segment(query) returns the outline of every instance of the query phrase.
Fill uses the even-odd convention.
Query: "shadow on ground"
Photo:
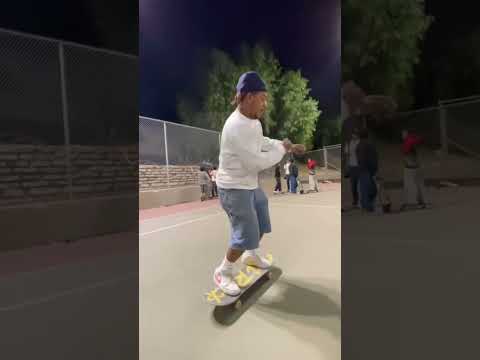
[[[329,354],[328,358],[335,359],[340,358],[341,318],[341,302],[340,295],[337,290],[321,285],[321,279],[308,282],[304,280],[281,278],[282,272],[279,268],[274,268],[271,279],[260,281],[250,289],[252,291],[244,297],[244,303],[241,309],[237,311],[234,307],[217,307],[212,313],[212,319],[217,327],[227,327],[233,325],[246,311],[250,311],[256,316],[290,332],[296,337],[315,346],[322,344],[322,353]],[[324,341],[319,341],[319,336],[328,336],[334,339],[328,346]],[[265,294],[270,288],[271,292]]]
[[[258,316],[280,328],[285,329],[303,342],[315,346],[327,359],[341,359],[341,297],[337,290],[321,285],[323,279],[316,279],[308,281],[297,279],[290,279],[282,278],[276,284],[278,292],[255,306],[252,310]]]

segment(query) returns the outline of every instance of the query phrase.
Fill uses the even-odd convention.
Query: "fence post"
[[[328,160],[327,149],[324,145],[323,149],[324,155],[324,169],[327,170],[328,168]]]
[[[69,121],[68,110],[68,101],[66,84],[65,61],[64,50],[64,46],[63,42],[59,42],[59,55],[60,73],[61,85],[62,107],[62,113],[64,128],[64,137],[66,153],[66,163],[68,190],[68,198],[71,199],[73,198],[72,188],[73,186],[72,173],[71,158],[70,135]]]
[[[164,135],[165,153],[166,162],[167,172],[167,187],[171,186],[170,185],[169,176],[169,160],[168,151],[167,132],[167,128],[165,120],[163,123],[164,127]]]
[[[448,144],[447,125],[446,112],[445,107],[441,104],[443,103],[439,102],[440,120],[440,129],[441,135],[440,133],[441,139],[440,138],[441,142],[442,151],[444,155],[448,155]]]

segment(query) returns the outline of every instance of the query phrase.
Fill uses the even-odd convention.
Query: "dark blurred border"
[[[0,14],[0,93],[2,105],[0,111],[0,227],[2,231],[0,246],[0,325],[2,354],[9,359],[29,359],[36,356],[52,359],[138,359],[138,79],[138,1],[107,2],[83,1],[73,3],[56,1],[44,2],[18,1]]]
[[[480,53],[477,46],[472,46],[480,31],[472,3],[464,1],[449,5],[433,1],[392,1],[386,2],[342,0],[342,13],[343,113],[343,150],[350,142],[353,129],[367,130],[371,152],[365,158],[376,152],[378,159],[378,170],[374,178],[377,190],[377,205],[373,213],[354,208],[351,180],[356,177],[355,171],[348,167],[350,157],[343,155],[342,166],[342,360],[406,359],[457,359],[478,358],[477,318],[480,289],[477,285],[480,272],[478,257],[480,246],[477,227],[480,192],[480,158],[478,116],[480,105]],[[419,208],[416,193],[417,185],[423,191],[426,208]],[[435,17],[428,28],[422,35],[424,15]],[[421,139],[413,153],[407,145],[416,137]],[[402,139],[402,130],[408,130],[410,138]],[[369,189],[368,175],[364,184]]]

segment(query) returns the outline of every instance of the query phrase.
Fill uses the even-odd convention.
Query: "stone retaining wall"
[[[145,191],[165,188],[169,187],[176,187],[192,185],[197,185],[199,181],[199,166],[168,166],[168,177],[167,174],[167,166],[161,165],[145,165],[141,164],[140,166],[139,181],[140,191]]]
[[[84,198],[92,195],[125,193],[136,189],[138,185],[138,151],[136,147],[130,146],[71,146],[71,168],[69,172],[65,146],[23,145],[0,145],[0,203],[19,203],[47,199],[59,200],[68,198],[71,191],[73,198]]]

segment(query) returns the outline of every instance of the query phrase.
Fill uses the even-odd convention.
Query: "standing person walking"
[[[314,191],[318,192],[319,191],[318,187],[318,183],[316,177],[316,162],[310,158],[309,157],[307,161],[307,165],[309,176],[309,181],[310,191]]]
[[[349,177],[350,181],[352,197],[353,198],[352,205],[354,208],[359,207],[359,186],[360,170],[358,162],[356,149],[360,141],[359,138],[359,134],[358,130],[354,130],[351,136],[351,140],[346,144],[345,151],[345,155],[347,162],[347,176]]]
[[[298,172],[298,168],[294,160],[291,161],[290,170],[290,192],[293,193],[297,193],[298,181],[298,177],[299,173]]]
[[[402,151],[404,155],[404,202],[401,207],[401,210],[405,210],[407,206],[416,203],[417,207],[421,209],[426,208],[425,195],[425,187],[418,154],[418,145],[421,145],[422,140],[419,136],[404,129],[402,133],[403,142],[402,147]]]
[[[356,151],[359,167],[360,200],[362,209],[367,212],[374,212],[375,208],[375,201],[377,193],[377,186],[374,178],[376,175],[378,168],[378,155],[375,146],[368,140],[368,131],[363,129],[360,133],[360,141],[357,146]]]
[[[218,197],[218,191],[216,182],[217,168],[218,167],[214,166],[210,173],[212,189],[212,197],[214,198]]]
[[[287,192],[290,192],[290,169],[291,163],[290,159],[288,160],[287,160],[284,166],[285,174],[285,178],[287,186]]]

